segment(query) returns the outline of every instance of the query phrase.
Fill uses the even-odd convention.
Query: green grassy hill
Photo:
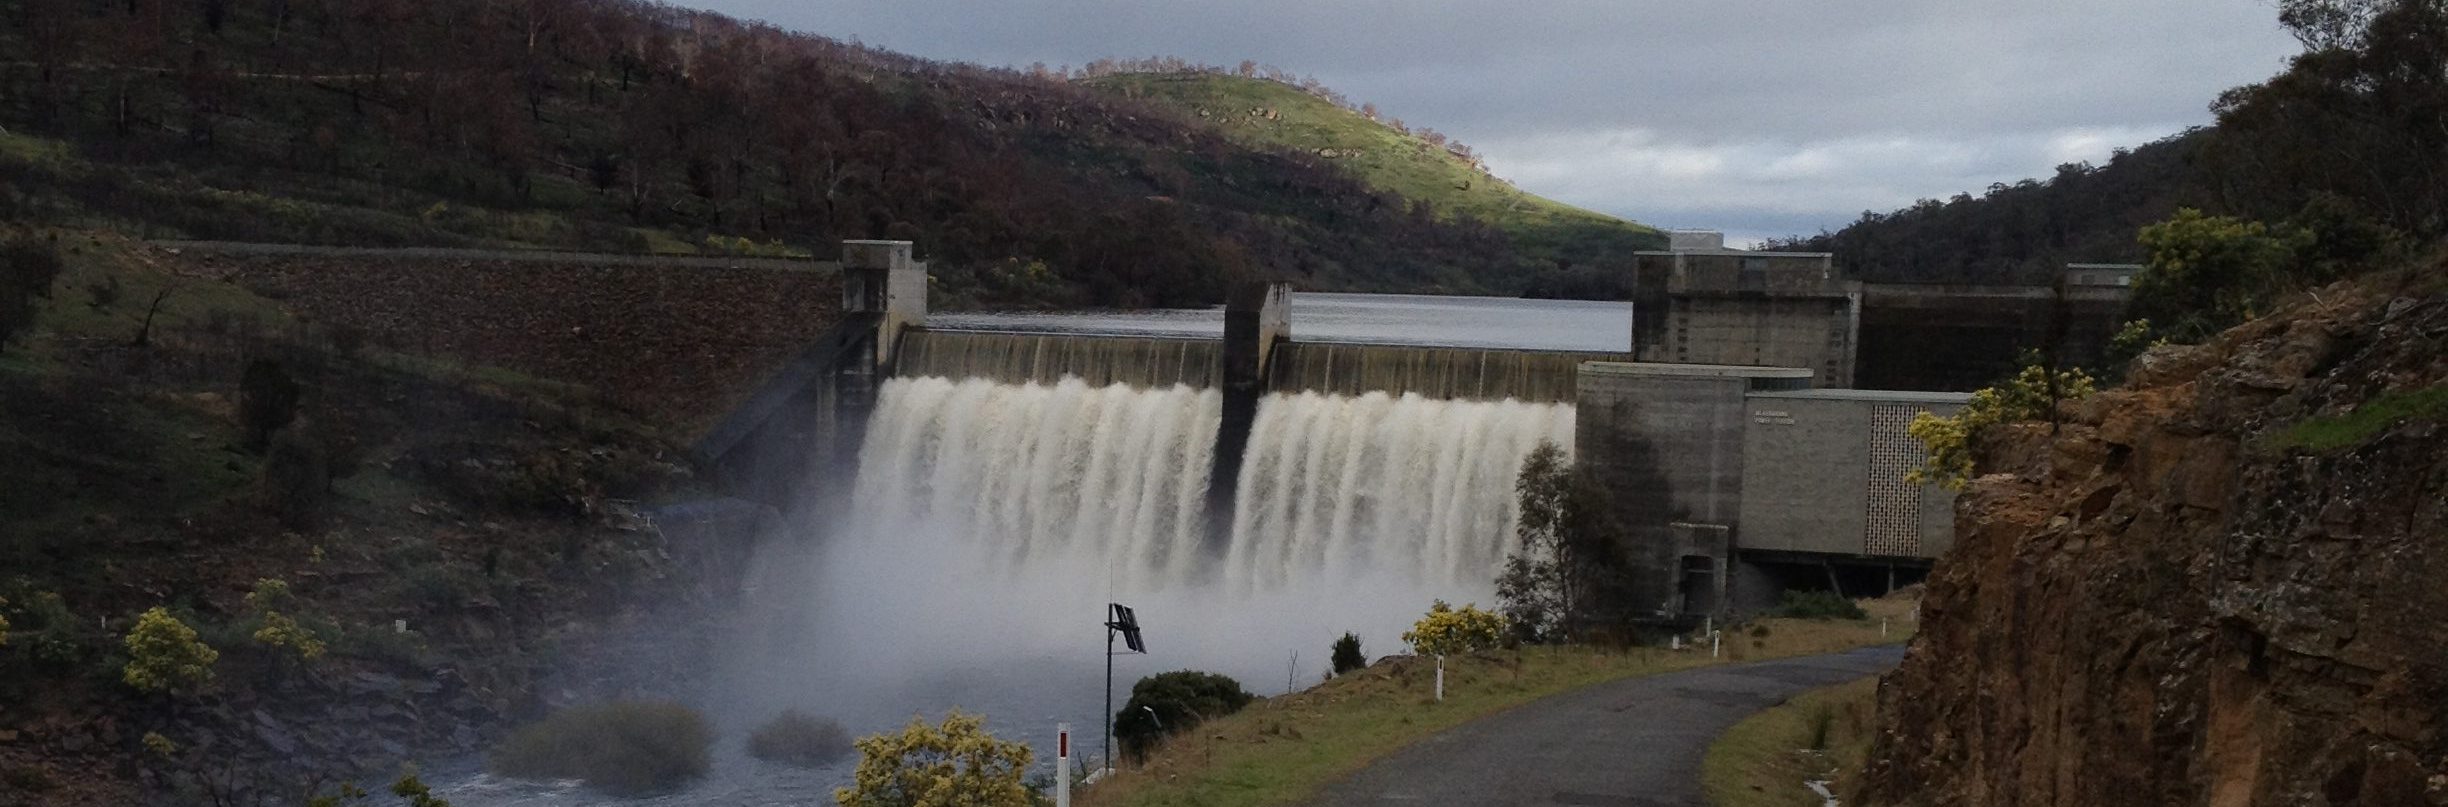
[[[1202,72],[1121,74],[1095,78],[1086,83],[1101,91],[1175,108],[1221,130],[1229,140],[1256,147],[1286,149],[1323,160],[1378,190],[1430,205],[1441,217],[1468,216],[1495,227],[1511,237],[1517,249],[1539,257],[1579,264],[1603,261],[1634,250],[1663,248],[1664,236],[1655,228],[1536,196],[1491,175],[1447,149],[1281,82]]]

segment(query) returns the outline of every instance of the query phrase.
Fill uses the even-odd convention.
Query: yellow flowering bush
[[[860,739],[855,744],[861,755],[852,786],[836,790],[835,798],[842,807],[1030,807],[1034,793],[1022,782],[1034,755],[1025,743],[997,739],[985,730],[983,717],[953,711],[937,726],[916,718],[897,734],[880,734]]]
[[[1916,484],[1933,483],[1961,491],[1975,469],[1970,443],[1972,435],[1991,425],[2047,418],[2051,415],[2050,376],[2046,369],[2036,365],[2027,367],[2003,384],[1975,391],[1963,409],[1951,418],[1925,412],[1918,414],[1907,426],[1908,433],[1924,444],[1927,454],[1922,466],[1907,473],[1906,481]],[[2096,391],[2096,381],[2081,369],[2065,369],[2056,373],[2057,397],[2067,402],[2088,397]]]
[[[1430,655],[1450,655],[1495,648],[1501,645],[1507,626],[1504,617],[1468,604],[1457,610],[1441,599],[1433,602],[1430,611],[1401,637],[1419,653]]]
[[[202,642],[195,630],[178,619],[165,608],[157,606],[141,614],[124,639],[124,645],[131,659],[123,669],[123,681],[139,690],[154,692],[202,684],[212,678],[212,665],[219,659],[219,653]]]
[[[245,598],[246,604],[259,615],[260,625],[252,635],[254,642],[276,649],[289,649],[301,660],[314,660],[325,654],[326,646],[319,638],[293,618],[276,610],[276,606],[288,604],[293,599],[286,581],[268,578],[259,580],[255,587]]]

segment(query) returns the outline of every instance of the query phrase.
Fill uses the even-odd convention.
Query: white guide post
[[[1713,659],[1720,657],[1721,636],[1713,630],[1710,635],[1711,641],[1711,653]]]
[[[1055,792],[1055,807],[1070,807],[1071,773],[1070,750],[1070,727],[1068,723],[1058,723],[1058,746],[1056,759]]]
[[[1444,656],[1440,653],[1437,658],[1435,685],[1435,701],[1443,701],[1444,679]]]

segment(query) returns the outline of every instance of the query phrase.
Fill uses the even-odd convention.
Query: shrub
[[[1143,757],[1162,738],[1187,729],[1205,720],[1239,711],[1256,698],[1234,679],[1220,674],[1183,670],[1143,678],[1133,686],[1131,697],[1115,716],[1113,731],[1127,753]]]
[[[301,660],[309,661],[320,658],[326,651],[326,645],[310,631],[285,614],[267,611],[262,616],[262,626],[252,634],[253,641],[274,649],[285,649],[293,653]]]
[[[124,644],[131,660],[123,668],[123,680],[137,689],[150,692],[169,690],[202,684],[212,678],[212,667],[220,654],[199,639],[195,630],[162,607],[157,606],[143,613],[126,636]]]
[[[2135,277],[2132,308],[2138,315],[2165,324],[2169,334],[2183,341],[2196,341],[2253,317],[2265,307],[2296,258],[2297,252],[2311,245],[2312,235],[2297,227],[2272,228],[2264,224],[2223,216],[2211,216],[2187,207],[2165,221],[2142,227],[2137,238],[2148,252],[2147,266]]]
[[[287,583],[281,579],[261,578],[245,598],[246,607],[255,614],[257,627],[249,636],[253,641],[273,649],[286,649],[302,660],[314,660],[325,654],[326,646],[322,640],[296,620],[275,608],[290,606],[295,601]]]
[[[35,299],[50,299],[52,286],[63,266],[55,240],[37,240],[30,236],[21,236],[0,246],[0,343],[4,343],[32,324],[36,312]]]
[[[702,717],[683,705],[657,702],[612,702],[566,709],[514,733],[491,755],[490,768],[499,775],[532,779],[576,779],[613,795],[630,796],[664,790],[704,774],[710,765],[711,729]]]
[[[847,755],[852,749],[851,740],[844,728],[835,721],[813,717],[796,710],[786,710],[751,734],[748,744],[749,753],[756,758],[808,767],[821,766]]]
[[[1836,592],[1787,590],[1782,596],[1782,600],[1773,613],[1779,617],[1825,620],[1830,619],[1844,619],[1853,620],[1866,619],[1868,614],[1855,603]]]
[[[1502,616],[1475,608],[1475,604],[1467,604],[1458,611],[1442,600],[1435,600],[1427,614],[1401,637],[1419,653],[1431,655],[1450,655],[1490,649],[1500,646],[1508,627]]]
[[[270,359],[254,359],[243,370],[240,387],[240,417],[246,445],[252,450],[261,451],[270,446],[274,433],[289,424],[296,416],[302,388],[278,362]]]
[[[1334,675],[1339,675],[1365,668],[1367,663],[1359,637],[1352,633],[1347,632],[1333,643],[1331,653],[1331,664]]]
[[[841,807],[1031,807],[1035,795],[1023,781],[1034,755],[1025,743],[997,739],[985,731],[983,718],[953,711],[936,727],[916,718],[899,733],[869,736],[855,742],[861,755],[852,786],[836,790],[835,797]]]
[[[19,612],[20,622],[0,631],[4,633],[13,631],[16,643],[25,648],[35,661],[60,667],[73,666],[85,657],[86,643],[82,631],[92,624],[78,619],[69,611],[63,598],[55,592],[38,591],[26,596]],[[7,607],[7,601],[0,601],[0,607]]]
[[[1908,433],[1923,443],[1927,454],[1922,466],[1907,473],[1906,481],[1915,484],[1933,483],[1960,491],[1975,470],[1971,439],[1978,431],[1992,425],[2054,417],[2056,402],[2079,400],[2096,392],[2096,382],[2081,369],[2063,369],[2052,376],[2046,368],[2036,365],[2026,367],[2014,377],[2001,384],[1975,391],[1970,401],[1956,415],[1943,417],[1927,412],[1919,413],[1907,426]]]

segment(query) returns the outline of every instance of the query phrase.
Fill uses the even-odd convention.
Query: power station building
[[[1943,487],[1905,481],[1927,454],[1905,429],[1921,413],[1949,416],[1962,408],[1969,394],[1813,389],[1809,369],[1750,366],[1591,362],[1580,367],[1576,422],[1577,459],[1611,493],[1615,519],[1629,530],[1630,594],[1638,617],[1672,619],[1767,608],[1788,586],[1831,587],[1850,593],[1877,592],[1919,577],[1952,542],[1954,494]]]

